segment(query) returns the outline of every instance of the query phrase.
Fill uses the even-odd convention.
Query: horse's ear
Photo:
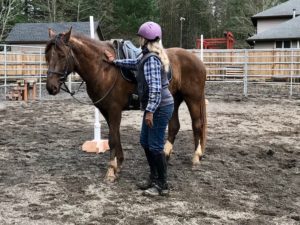
[[[56,36],[56,35],[55,31],[50,28],[48,28],[49,38],[52,39]]]
[[[71,34],[72,28],[71,26],[68,32],[64,34],[64,38],[66,42],[68,42],[70,38]]]

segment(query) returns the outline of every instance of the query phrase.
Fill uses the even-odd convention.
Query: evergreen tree
[[[139,1],[141,0],[129,0],[125,1],[121,0],[113,0],[113,22],[116,26],[116,31],[109,37],[113,38],[130,39],[137,41],[136,35],[139,27],[143,22],[150,21],[159,22],[159,17],[157,4],[155,0]]]

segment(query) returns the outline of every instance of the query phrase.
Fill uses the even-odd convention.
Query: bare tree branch
[[[20,1],[16,0],[0,0],[1,4],[0,17],[0,40],[1,42],[6,32],[8,23],[17,13],[16,8],[17,10],[17,7],[20,3]]]

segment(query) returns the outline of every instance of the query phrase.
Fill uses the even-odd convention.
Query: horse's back
[[[193,53],[181,48],[168,48],[167,52],[170,62],[172,66],[173,78],[170,85],[171,92],[174,93],[178,91],[182,92],[184,94],[192,94],[199,93],[199,89],[204,91],[205,82],[206,78],[206,70],[204,65],[200,59]]]

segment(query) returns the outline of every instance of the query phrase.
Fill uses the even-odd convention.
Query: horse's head
[[[48,65],[47,78],[46,86],[48,93],[52,95],[56,95],[60,90],[61,85],[64,83],[67,77],[74,69],[74,60],[71,46],[69,43],[72,28],[72,26],[68,32],[56,34],[53,30],[49,28],[49,36],[50,40],[48,42],[46,46],[45,53],[46,61]]]

